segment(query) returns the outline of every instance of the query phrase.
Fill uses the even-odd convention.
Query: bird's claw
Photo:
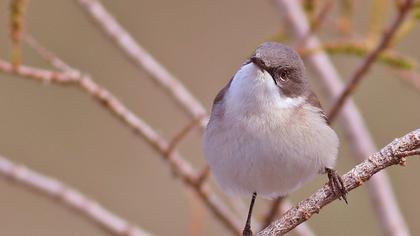
[[[342,179],[337,173],[334,169],[326,168],[325,169],[328,176],[329,181],[329,185],[331,189],[331,190],[340,200],[342,199],[348,204],[346,196],[348,192],[345,187]]]

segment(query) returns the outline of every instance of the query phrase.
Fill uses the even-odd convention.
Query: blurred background
[[[203,208],[203,226],[201,235],[231,235],[201,203],[194,202],[194,196],[179,180],[175,180],[167,165],[152,148],[85,93],[74,87],[40,83],[0,73],[0,153],[14,161],[69,184],[117,214],[156,235],[189,235],[191,218],[197,216],[197,208]],[[224,86],[241,64],[261,42],[278,39],[288,42],[288,26],[280,12],[270,1],[237,0],[225,1],[162,1],[141,0],[137,1],[101,1],[138,42],[184,83],[208,110],[216,93]],[[91,75],[97,83],[107,88],[133,111],[151,125],[166,139],[170,139],[191,120],[166,93],[143,71],[134,66],[103,34],[75,1],[45,0],[29,2],[25,19],[25,31],[69,64]],[[363,81],[353,97],[361,112],[378,147],[420,126],[420,92],[386,65],[377,63]],[[23,235],[85,235],[96,236],[109,234],[64,206],[41,195],[35,194],[20,185],[0,177],[0,235],[18,236]],[[362,186],[349,194],[349,206],[337,200],[321,211],[307,222],[318,235],[381,235],[366,192]],[[407,167],[392,167],[387,170],[402,212],[413,235],[420,235],[418,219],[420,192],[418,185],[420,177],[420,160],[415,157],[409,159]],[[356,36],[366,36],[375,6],[370,1],[355,1],[353,22]],[[201,148],[201,132],[197,128],[180,143],[180,151],[197,167],[204,166]],[[0,0],[0,57],[6,60],[10,58],[9,20],[9,0]],[[417,48],[420,26],[413,26],[412,30],[399,42],[397,48],[400,53],[416,60],[420,59],[420,47]],[[343,78],[348,78],[360,61],[360,57],[343,54],[333,54],[332,59]],[[340,130],[340,123],[334,125],[342,141],[337,169],[342,174],[357,163],[350,155],[345,137]],[[24,43],[22,60],[25,65],[54,69]],[[326,177],[320,176],[289,197],[294,202],[301,200],[325,183]],[[384,3],[382,27],[388,25],[394,14],[391,1],[371,1]],[[321,29],[318,35],[326,41],[343,37],[332,27]],[[260,218],[270,202],[259,198],[256,207],[256,219]],[[333,25],[340,12],[339,4],[336,4],[324,23]],[[325,107],[330,108],[331,102],[325,99],[315,80],[311,80]],[[212,184],[216,192],[221,191]]]

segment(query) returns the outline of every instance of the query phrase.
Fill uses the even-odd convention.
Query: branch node
[[[314,207],[314,213],[319,214],[319,213],[321,209],[318,205]]]
[[[206,180],[210,173],[210,169],[207,165],[203,167],[202,170],[199,171],[195,179],[195,182],[198,187],[202,185],[202,183]]]
[[[178,145],[196,126],[197,125],[201,123],[202,119],[206,117],[206,116],[204,113],[203,115],[199,115],[195,117],[184,127],[175,135],[169,143],[168,146],[165,151],[165,155],[170,155],[175,150]]]
[[[399,165],[405,167],[407,164],[406,157],[401,157],[400,160]]]
[[[311,216],[312,214],[305,209],[302,209],[302,215],[305,220],[308,220]]]
[[[359,176],[355,176],[355,178],[354,178],[356,182],[357,186],[360,186],[364,184],[364,182]]]

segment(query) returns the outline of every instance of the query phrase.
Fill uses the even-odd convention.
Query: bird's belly
[[[271,118],[254,116],[230,122],[224,122],[225,128],[217,125],[209,126],[205,136],[205,155],[219,185],[227,192],[248,195],[253,192],[257,192],[261,196],[271,198],[286,195],[298,188],[325,167],[333,165],[337,149],[337,145],[328,146],[323,143],[335,138],[335,133],[328,126],[322,127],[314,127],[310,124],[306,125],[297,124],[292,122],[284,123],[272,122]]]

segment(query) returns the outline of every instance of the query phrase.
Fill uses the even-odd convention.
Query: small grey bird
[[[216,181],[224,191],[230,194],[238,194],[252,197],[249,212],[244,230],[243,235],[252,235],[250,224],[253,206],[257,195],[271,199],[289,194],[320,173],[327,173],[330,185],[334,193],[346,200],[346,190],[340,177],[333,168],[337,156],[339,141],[335,132],[328,124],[326,117],[316,96],[310,89],[305,73],[304,65],[298,54],[291,48],[282,44],[273,42],[267,42],[258,46],[255,52],[240,68],[224,88],[219,92],[214,100],[210,119],[204,134],[204,154]]]

